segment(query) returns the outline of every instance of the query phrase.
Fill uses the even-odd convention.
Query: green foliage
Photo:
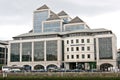
[[[0,77],[0,80],[120,80],[120,77],[47,77],[33,76],[14,76],[10,77],[11,76],[4,78]]]

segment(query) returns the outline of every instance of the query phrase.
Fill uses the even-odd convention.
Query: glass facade
[[[65,31],[72,31],[85,29],[84,24],[78,24],[80,25],[77,24],[75,25],[69,25],[65,26]]]
[[[32,42],[23,42],[22,45],[22,61],[31,61],[31,57],[32,49]]]
[[[11,43],[11,47],[10,51],[11,49],[11,53],[10,56],[11,54],[10,61],[12,62],[16,62],[20,61],[20,43]]]
[[[52,40],[54,41],[46,41],[46,60],[49,61],[57,61],[57,51],[58,53],[57,49],[58,51],[57,47],[58,45],[57,44],[57,40]]]
[[[34,61],[43,61],[44,59],[44,41],[39,41],[41,42],[34,42]]]
[[[5,56],[4,57],[5,53],[4,48],[0,47],[0,64],[4,64],[4,60]]]
[[[0,64],[6,64],[6,61],[7,61],[7,51],[6,51],[6,60],[5,60],[5,48],[4,47],[0,47]],[[7,49],[6,49],[7,50]]]
[[[99,43],[99,59],[112,59],[113,58],[112,51],[112,38],[110,37],[106,37],[108,38],[100,38],[98,39]]]
[[[52,22],[54,21],[50,22],[46,22],[44,23],[44,27],[43,32],[60,32],[61,30],[60,31],[60,26],[61,22],[59,21]]]
[[[33,26],[34,29],[35,34],[37,32],[42,32],[42,21],[45,21],[48,17],[48,10],[43,11],[35,12],[34,13],[34,21],[33,19],[34,23],[34,28]]]

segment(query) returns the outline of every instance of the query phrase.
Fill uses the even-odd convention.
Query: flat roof
[[[72,33],[83,32],[93,32],[91,33],[97,32],[101,32],[110,31],[112,30],[103,29],[105,28],[102,28],[98,29],[87,29],[74,31],[64,32],[48,32],[34,33],[30,32],[32,33],[25,33],[14,37],[12,38],[19,37],[26,37],[33,36],[46,35],[50,35],[54,34],[63,35]]]

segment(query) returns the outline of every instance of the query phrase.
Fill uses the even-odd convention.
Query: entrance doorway
[[[108,63],[105,63],[100,65],[100,70],[104,71],[108,71],[108,67],[109,68],[114,66]]]

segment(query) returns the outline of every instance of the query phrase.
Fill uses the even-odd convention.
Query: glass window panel
[[[74,57],[74,55],[71,55],[72,60]]]
[[[81,50],[84,51],[85,50],[84,47],[81,47]]]
[[[79,57],[79,55],[76,55],[77,60]]]
[[[113,58],[112,55],[113,57],[112,52],[112,38],[110,37],[106,38],[100,38],[98,39],[99,43],[99,58],[102,59],[112,59]]]
[[[48,17],[48,11],[41,11],[39,12],[35,12],[34,15],[34,21],[33,19],[34,23],[33,26],[34,24],[34,32],[42,32],[42,21],[45,21]]]
[[[83,55],[82,53],[82,59],[86,58],[85,57],[84,53]]]
[[[69,55],[67,55],[67,59],[69,59]]]
[[[34,61],[43,61],[44,59],[44,41],[39,41],[41,42],[34,42]]]
[[[65,31],[72,31],[85,29],[84,24],[76,24],[74,25],[69,25],[65,26]]]
[[[88,54],[87,57],[90,58],[90,54]]]
[[[61,25],[60,21],[55,22],[57,21],[53,22],[48,22],[44,23],[44,30],[43,28],[44,31],[42,32],[60,32],[60,25]]]
[[[54,41],[46,41],[46,53],[47,61],[57,61],[57,48],[58,44],[57,46],[57,40],[52,40]]]
[[[12,43],[9,45],[11,46],[10,49],[11,47],[10,51],[11,49],[10,53],[11,51],[10,56],[11,56],[10,59],[11,62],[16,62],[20,61],[20,43]]]
[[[90,43],[90,39],[87,39],[87,43]]]
[[[31,61],[31,57],[32,47],[32,43],[30,42],[26,42],[22,43],[22,61]]]

